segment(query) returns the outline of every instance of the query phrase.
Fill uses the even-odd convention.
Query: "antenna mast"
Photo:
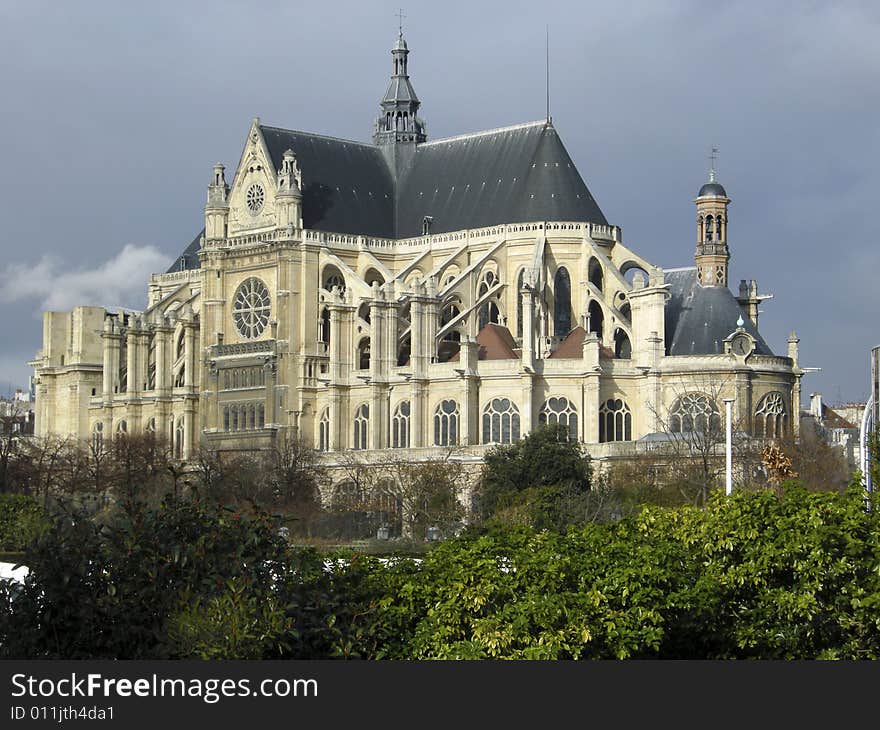
[[[546,29],[545,47],[546,55],[546,118],[548,122],[553,122],[550,113],[550,82],[549,59],[549,24],[547,24]]]

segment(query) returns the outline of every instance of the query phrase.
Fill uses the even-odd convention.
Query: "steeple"
[[[420,103],[409,79],[407,68],[409,51],[401,27],[397,40],[391,52],[393,60],[391,81],[381,103],[382,112],[376,121],[373,139],[376,145],[392,145],[402,143],[418,143],[427,141],[424,121],[417,116]]]
[[[696,198],[697,216],[697,245],[695,255],[695,261],[698,271],[699,282],[704,286],[719,286],[726,287],[728,283],[728,267],[730,255],[727,243],[728,216],[727,211],[730,200],[723,186],[717,182],[714,165],[717,149],[713,147],[708,181],[701,187]]]

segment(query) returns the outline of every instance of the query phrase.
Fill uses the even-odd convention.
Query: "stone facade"
[[[406,99],[395,100],[393,87],[385,95],[372,146],[251,124],[231,185],[221,164],[214,167],[205,210],[205,229],[170,272],[151,276],[144,311],[119,313],[89,306],[45,314],[43,347],[35,359],[37,433],[103,439],[119,432],[155,431],[184,460],[202,446],[227,452],[265,448],[280,436],[298,434],[334,464],[340,451],[357,450],[379,462],[399,448],[414,458],[427,458],[457,444],[477,462],[487,445],[518,439],[543,421],[560,422],[600,460],[626,454],[640,438],[672,428],[684,429],[723,410],[720,399],[733,396],[737,423],[763,437],[798,428],[800,376],[796,335],[791,335],[786,356],[774,355],[757,330],[757,284],[743,281],[737,298],[727,289],[729,197],[713,176],[697,197],[698,230],[695,267],[664,272],[624,244],[620,227],[606,223],[548,121],[428,143],[406,70],[406,46],[401,37],[393,52],[395,78],[406,77]],[[464,181],[461,161],[489,145],[491,162],[503,153],[516,157],[522,173],[477,170]],[[523,192],[515,206],[486,195],[468,215],[451,213],[443,195],[461,209],[488,184]],[[357,165],[387,166],[345,190],[346,174],[359,175]],[[333,165],[324,148],[345,159],[335,185],[322,178]],[[418,180],[418,166],[435,165],[425,179],[438,181],[434,191]],[[404,230],[406,212],[421,225],[421,231]],[[380,197],[394,197],[386,224]]]

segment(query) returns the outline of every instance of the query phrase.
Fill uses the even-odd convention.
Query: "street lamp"
[[[734,398],[724,398],[726,417],[726,489],[725,493],[727,496],[731,495],[733,482],[732,477],[732,405],[735,400]]]

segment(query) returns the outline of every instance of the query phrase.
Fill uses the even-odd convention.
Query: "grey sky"
[[[773,350],[784,355],[787,335],[794,328],[801,337],[802,364],[824,368],[804,381],[805,394],[820,389],[830,401],[866,398],[868,349],[880,341],[877,323],[880,261],[875,206],[880,114],[880,7],[875,3],[545,2],[538,4],[409,1],[404,8],[411,74],[432,139],[544,117],[544,27],[550,23],[552,116],[561,137],[609,221],[622,226],[625,243],[664,268],[691,265],[695,241],[694,197],[706,175],[708,146],[719,145],[718,177],[733,200],[730,211],[731,283],[751,277],[776,298],[764,305],[760,329]],[[163,269],[202,227],[206,187],[214,161],[235,167],[252,117],[274,125],[367,141],[390,70],[390,48],[396,34],[396,3],[334,2],[80,2],[73,3],[4,0],[0,2],[0,134],[3,168],[0,178],[0,297],[6,313],[0,331],[0,393],[27,382],[26,361],[40,348],[40,309],[81,304],[144,306],[147,270]]]

